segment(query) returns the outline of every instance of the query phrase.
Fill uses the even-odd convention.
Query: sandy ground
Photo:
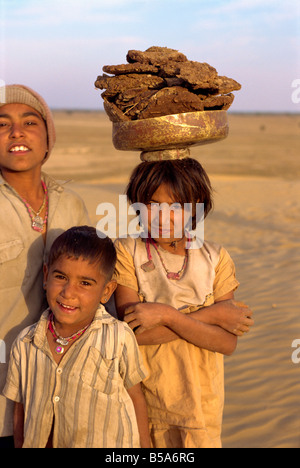
[[[237,351],[225,360],[226,398],[223,431],[223,444],[225,448],[285,448],[300,447],[300,364],[292,363],[293,341],[300,338],[300,167],[299,148],[300,116],[250,115],[230,115],[230,136],[224,141],[216,144],[193,148],[192,155],[202,163],[210,175],[215,191],[215,210],[205,223],[206,239],[221,243],[228,249],[236,264],[238,280],[242,283],[235,296],[250,305],[254,313],[256,323],[250,334],[240,339]],[[123,193],[130,173],[139,161],[139,153],[115,151],[111,138],[111,124],[104,114],[93,112],[54,112],[57,129],[57,146],[45,169],[50,174],[60,179],[71,180],[70,186],[80,194],[86,203],[93,225],[99,220],[95,210],[99,203],[109,202],[118,207],[119,195]]]

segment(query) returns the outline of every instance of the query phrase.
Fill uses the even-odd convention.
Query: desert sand
[[[225,387],[226,395],[223,430],[223,448],[300,448],[300,364],[292,363],[293,341],[300,338],[300,161],[299,149],[300,115],[247,115],[229,114],[230,124],[230,133],[227,139],[216,144],[193,148],[191,156],[199,160],[210,175],[215,191],[215,210],[205,222],[205,239],[220,243],[226,247],[235,261],[238,278],[241,284],[235,297],[247,303],[254,312],[255,324],[250,333],[239,340],[237,351],[230,357],[225,358]],[[48,173],[61,180],[71,180],[68,185],[80,194],[85,201],[93,226],[99,219],[95,211],[99,203],[109,202],[118,207],[119,194],[123,194],[130,173],[139,161],[139,153],[116,151],[112,145],[111,124],[106,115],[100,112],[54,112],[57,129],[57,143],[51,158],[44,168]]]

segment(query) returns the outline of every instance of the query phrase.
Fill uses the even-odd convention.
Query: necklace
[[[82,336],[89,326],[91,324],[89,324],[71,336],[65,338],[60,336],[57,331],[54,324],[54,316],[52,312],[51,313],[49,319],[49,323],[48,327],[54,338],[58,344],[59,345],[55,348],[55,352],[58,354],[63,354],[65,350],[65,347],[69,345],[71,341],[72,341]]]
[[[46,185],[43,181],[41,181],[44,192],[44,198],[43,203],[39,210],[36,213],[33,209],[25,199],[21,197],[21,198],[27,209],[31,220],[32,229],[38,232],[42,233],[44,229],[44,225],[46,225],[48,217],[48,208],[49,204],[48,191]],[[46,206],[46,211],[44,219],[40,216],[41,213]]]
[[[146,247],[148,259],[148,262],[142,265],[141,268],[146,272],[154,271],[155,267],[151,253],[150,247],[150,243],[154,247],[157,253],[163,267],[167,275],[167,278],[171,280],[176,280],[176,281],[180,280],[183,274],[186,269],[188,263],[189,249],[184,249],[186,250],[185,257],[182,268],[177,272],[171,272],[168,270],[160,253],[157,246],[151,237],[149,237],[146,242]],[[190,242],[190,240],[188,237],[188,242]]]

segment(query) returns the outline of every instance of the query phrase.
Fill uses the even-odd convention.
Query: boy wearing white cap
[[[0,355],[0,395],[4,387],[7,371],[9,354],[12,343],[20,331],[37,320],[44,307],[43,264],[53,242],[62,232],[75,225],[88,224],[88,219],[86,209],[82,200],[73,192],[64,188],[42,171],[42,166],[49,157],[55,142],[55,129],[50,109],[42,97],[34,91],[24,85],[8,85],[0,89],[0,263],[0,343],[2,349]],[[0,396],[0,448],[12,446],[13,422],[12,406],[4,397]]]

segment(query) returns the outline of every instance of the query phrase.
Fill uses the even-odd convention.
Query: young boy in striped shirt
[[[23,330],[13,345],[6,385],[2,394],[15,402],[14,421],[15,447],[40,448],[46,447],[63,448],[133,448],[150,447],[146,403],[139,384],[145,377],[143,366],[134,334],[126,324],[117,320],[107,313],[104,306],[115,290],[117,284],[112,280],[116,259],[116,252],[111,240],[99,238],[94,228],[85,226],[70,229],[57,238],[50,251],[48,263],[43,270],[49,308],[43,313],[39,322]]]

